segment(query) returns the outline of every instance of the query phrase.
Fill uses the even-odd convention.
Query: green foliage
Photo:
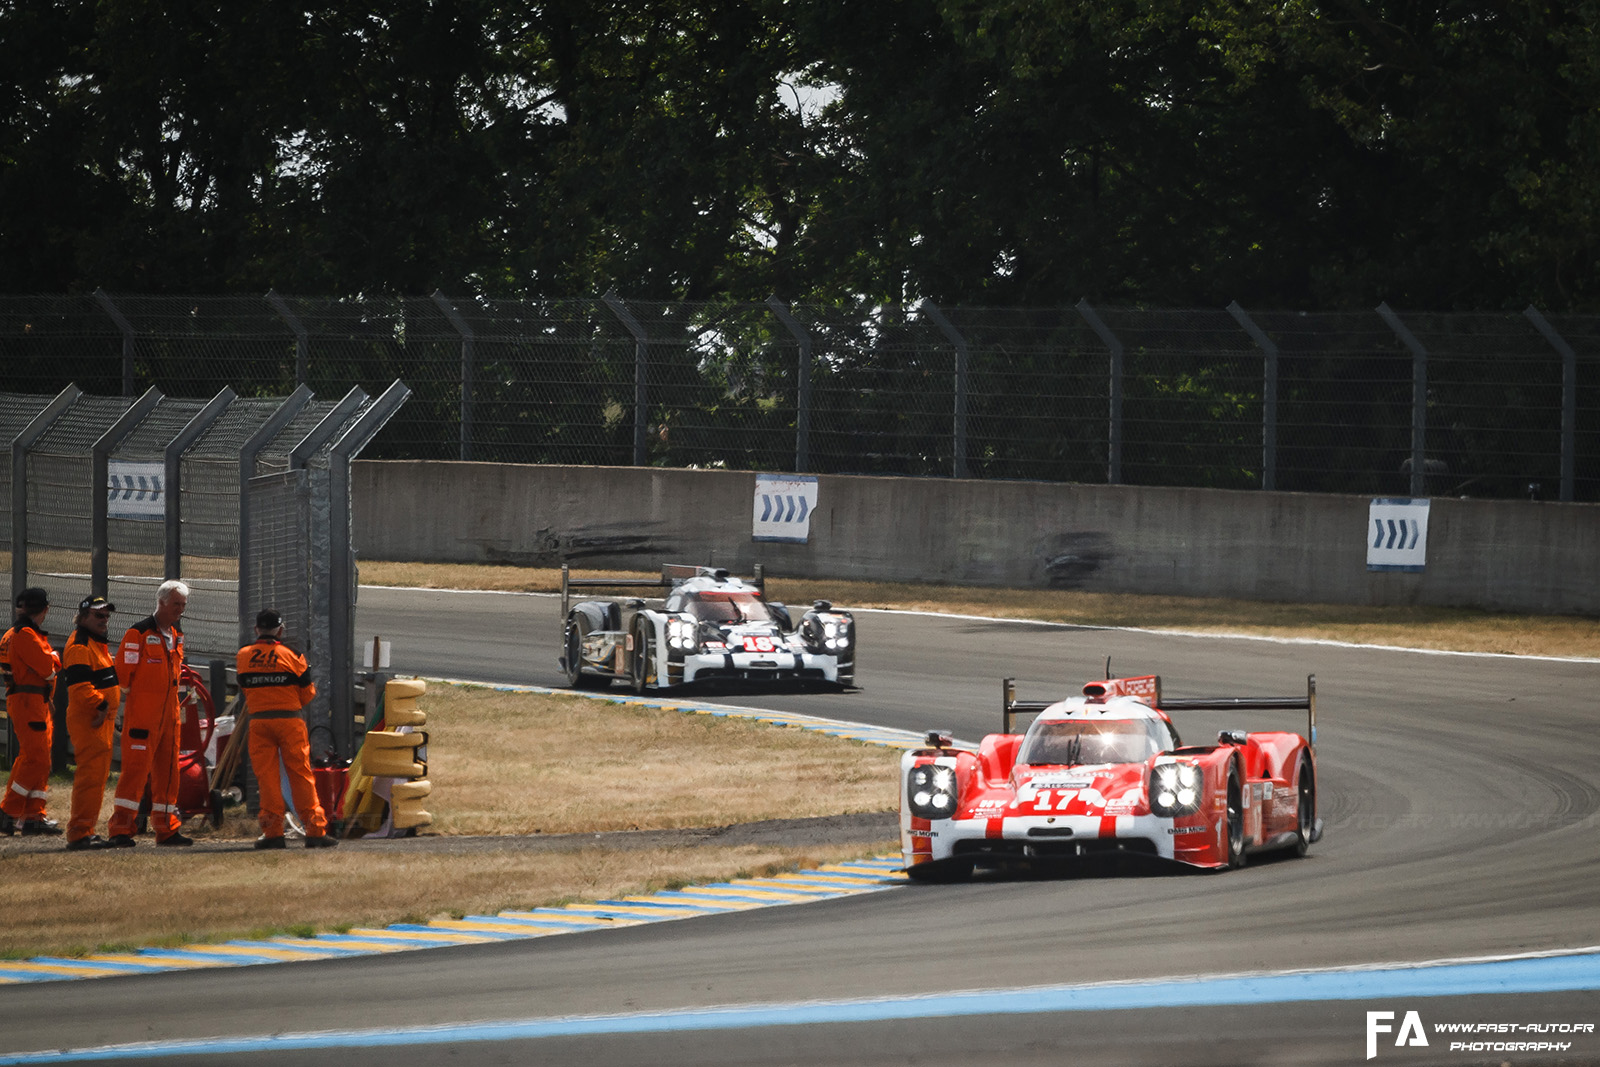
[[[647,299],[915,303],[1065,306],[1084,296],[1100,304],[1330,308],[1519,308],[1530,301],[1555,311],[1599,308],[1600,0],[1554,5],[1531,1],[1097,0],[1068,5],[1022,0],[782,3],[778,0],[563,0],[539,5],[460,0],[285,5],[256,0],[37,2],[0,4],[0,291],[256,292],[593,296],[610,287]]]

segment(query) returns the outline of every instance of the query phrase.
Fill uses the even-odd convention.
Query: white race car
[[[856,636],[853,616],[820,599],[796,621],[784,604],[766,601],[761,568],[747,581],[710,567],[663,565],[661,579],[574,579],[563,566],[562,612],[564,627],[560,665],[569,685],[578,688],[607,688],[613,679],[625,679],[635,691],[705,682],[809,682],[853,686]],[[629,587],[666,588],[662,599],[618,598],[570,602],[572,588],[619,589]]]

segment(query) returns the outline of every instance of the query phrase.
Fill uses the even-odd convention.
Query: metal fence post
[[[93,595],[106,596],[108,592],[109,564],[108,509],[109,454],[165,397],[153,385],[137,400],[95,442],[92,448],[91,503],[91,591]]]
[[[1541,334],[1561,355],[1563,363],[1561,416],[1560,501],[1573,502],[1575,489],[1576,449],[1576,404],[1577,382],[1575,350],[1531,303],[1523,313]]]
[[[353,386],[291,450],[288,457],[290,469],[303,469],[307,467],[311,458],[339,432],[343,426],[361,407],[368,400],[368,395],[358,386]]]
[[[775,315],[797,340],[799,347],[797,366],[797,394],[795,464],[795,472],[800,473],[809,469],[809,441],[811,406],[812,345],[810,335],[792,315],[783,302],[773,295],[765,302]]]
[[[473,372],[475,335],[471,327],[439,289],[434,291],[432,299],[461,337],[460,404],[460,426],[459,459],[465,461],[472,459],[472,417],[474,402],[474,379]]]
[[[216,421],[237,396],[232,387],[225,387],[195,415],[166,447],[164,453],[165,475],[164,487],[165,525],[165,554],[164,577],[168,580],[181,578],[181,517],[182,455],[212,423]]]
[[[1122,344],[1089,304],[1084,297],[1076,306],[1080,314],[1100,338],[1110,351],[1109,382],[1109,413],[1107,478],[1108,484],[1121,484],[1123,423],[1122,417],[1123,393],[1124,353]]]
[[[12,527],[11,538],[12,598],[28,586],[28,557],[27,458],[29,450],[60,416],[84,394],[76,385],[68,385],[42,410],[28,424],[11,442],[12,472]]]
[[[303,325],[284,300],[272,289],[265,296],[266,300],[286,323],[295,335],[295,385],[305,384],[308,373],[308,334]]]
[[[1263,352],[1263,415],[1262,438],[1263,446],[1262,489],[1269,492],[1275,489],[1277,405],[1278,401],[1278,371],[1279,349],[1275,342],[1257,326],[1236,300],[1225,308]]]
[[[1413,355],[1413,380],[1410,491],[1412,497],[1426,496],[1426,462],[1425,451],[1427,419],[1427,351],[1385,301],[1375,309]]]
[[[924,299],[918,306],[919,312],[925,312],[955,348],[956,356],[953,386],[953,477],[964,478],[968,476],[967,457],[967,418],[970,351],[964,338],[947,319],[936,305]]]
[[[647,466],[647,451],[646,447],[648,407],[647,373],[648,337],[640,324],[613,288],[601,296],[603,301],[619,319],[635,340],[635,405],[633,444],[633,462],[635,466]]]
[[[238,598],[239,646],[249,644],[253,637],[252,610],[249,601],[248,577],[251,560],[248,534],[253,519],[249,501],[249,481],[254,475],[257,456],[299,413],[312,398],[313,392],[302,383],[262,424],[241,447],[239,454],[239,482],[238,493],[239,515],[238,564]]]
[[[136,333],[133,327],[114,304],[110,296],[101,288],[97,288],[92,294],[101,307],[113,321],[122,334],[123,378],[121,396],[130,397],[134,395],[134,355]]]
[[[397,379],[334,441],[329,450],[330,531],[332,535],[329,574],[329,663],[334,681],[330,695],[335,755],[342,759],[354,756],[354,694],[351,686],[340,683],[355,676],[355,617],[356,571],[351,534],[350,479],[352,460],[411,396],[411,390]],[[374,670],[379,666],[375,657]]]

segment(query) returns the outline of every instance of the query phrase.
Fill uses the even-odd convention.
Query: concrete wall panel
[[[363,558],[653,569],[663,562],[710,563],[746,572],[758,560],[779,575],[940,582],[1309,602],[1474,606],[1511,611],[1600,614],[1600,505],[1435,499],[1430,510],[1427,571],[1420,574],[1366,571],[1367,497],[1173,488],[821,475],[808,544],[756,543],[750,537],[755,474],[743,472],[412,461],[357,461],[352,475],[357,553]]]

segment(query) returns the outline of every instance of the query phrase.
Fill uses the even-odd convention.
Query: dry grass
[[[148,848],[101,854],[69,854],[60,851],[0,854],[0,958],[71,956],[282,934],[305,935],[406,921],[421,921],[583,900],[603,899],[744,875],[763,875],[864,855],[861,846],[822,847],[805,850],[749,846],[646,850],[617,852],[600,848],[558,853],[507,850],[469,854],[335,850],[319,852],[161,852]]]
[[[1058,590],[988,588],[847,581],[820,581],[774,578],[767,582],[771,598],[800,605],[821,597],[852,608],[890,608],[1011,617],[1094,626],[1120,626],[1326,639],[1407,647],[1531,655],[1600,657],[1600,618],[1493,613],[1466,609],[1275,603],[1146,595],[1089,593]],[[427,564],[362,561],[361,579],[371,584],[539,592],[560,591],[560,570],[496,565]],[[574,576],[618,575],[624,572],[574,571]]]
[[[631,851],[532,852],[511,848],[463,853],[410,851],[158,852],[147,839],[135,850],[79,855],[0,842],[0,957],[76,955],[131,946],[334,929],[599,898],[863,855],[863,845],[800,849],[707,846]],[[767,724],[616,704],[567,694],[508,693],[482,687],[433,685],[420,704],[429,715],[432,835],[507,835],[714,827],[765,819],[889,810],[894,806],[898,751]],[[259,830],[241,808],[233,808],[221,829],[192,825],[185,829],[202,842],[250,842]],[[57,778],[52,787],[52,813],[63,810],[71,782]]]
[[[712,827],[757,820],[888,810],[896,805],[895,776],[899,752],[816,733],[753,722],[614,704],[566,694],[536,695],[501,692],[484,688],[433,685],[422,703],[429,715],[429,769],[436,788],[436,831],[445,834],[517,834]]]

